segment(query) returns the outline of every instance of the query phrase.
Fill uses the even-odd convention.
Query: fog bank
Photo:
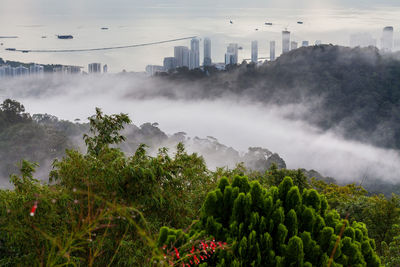
[[[128,113],[136,126],[145,122],[158,122],[161,130],[170,134],[183,131],[192,137],[201,137],[212,136],[218,139],[221,143],[245,152],[249,146],[265,147],[277,153],[286,161],[288,168],[299,168],[314,169],[326,176],[334,177],[341,181],[360,180],[365,176],[399,182],[400,155],[398,151],[379,148],[358,142],[345,140],[333,132],[323,132],[303,121],[290,119],[295,114],[304,113],[307,109],[307,102],[302,105],[267,105],[253,102],[237,97],[225,96],[214,99],[191,99],[178,94],[173,97],[163,94],[159,81],[138,76],[124,75],[113,75],[109,76],[77,76],[63,77],[53,76],[41,78],[28,78],[0,81],[0,97],[15,99],[24,104],[29,113],[48,113],[72,121],[77,118],[84,119],[93,114],[95,107],[101,107],[105,113]],[[186,92],[193,92],[191,87]],[[185,91],[179,91],[185,95]]]

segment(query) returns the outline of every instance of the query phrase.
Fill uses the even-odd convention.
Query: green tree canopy
[[[210,259],[204,260],[205,266],[327,266],[330,258],[335,248],[331,266],[380,266],[380,260],[375,251],[375,241],[369,238],[365,224],[354,221],[351,225],[345,220],[341,219],[336,210],[327,210],[328,206],[325,198],[313,189],[304,189],[302,196],[289,177],[284,178],[279,187],[272,187],[268,190],[262,189],[257,181],[249,182],[246,177],[236,176],[229,185],[226,179],[221,180],[220,185],[217,189],[209,193],[204,203],[201,217],[199,222],[195,224],[189,234],[180,238],[193,240],[202,233],[206,236],[211,236],[218,240],[227,242],[232,245],[230,250],[218,250]],[[159,245],[170,245],[164,237],[160,236]],[[343,226],[345,231],[343,236],[339,236]],[[335,246],[337,240],[341,241]]]

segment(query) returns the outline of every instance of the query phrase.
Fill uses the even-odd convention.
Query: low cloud
[[[24,104],[30,113],[48,113],[72,121],[76,118],[84,119],[93,114],[95,107],[101,107],[105,113],[128,113],[136,126],[146,122],[158,122],[161,130],[169,134],[184,131],[191,137],[200,137],[213,136],[222,143],[241,151],[247,151],[248,147],[261,146],[279,154],[287,163],[288,168],[299,168],[314,169],[326,176],[331,176],[344,181],[359,181],[365,177],[395,182],[400,180],[398,169],[400,165],[399,151],[379,148],[364,143],[346,140],[334,132],[324,132],[297,118],[307,113],[309,104],[283,105],[263,104],[236,96],[223,95],[213,99],[201,97],[201,86],[195,84],[190,88],[183,88],[179,85],[156,79],[151,79],[135,75],[81,76],[58,76],[50,75],[43,78],[28,78],[0,81],[0,97],[16,99]]]

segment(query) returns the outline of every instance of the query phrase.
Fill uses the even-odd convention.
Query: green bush
[[[230,245],[230,249],[217,251],[212,257],[203,261],[204,266],[327,266],[335,248],[335,252],[330,266],[380,266],[380,260],[375,251],[374,241],[369,238],[367,230],[364,224],[355,222],[351,225],[341,219],[335,210],[329,210],[325,198],[313,189],[304,189],[302,196],[290,177],[285,177],[278,188],[272,187],[268,190],[262,188],[257,181],[249,182],[246,177],[236,176],[230,185],[226,179],[222,179],[217,189],[209,193],[204,203],[200,220],[194,225],[188,234],[179,245],[183,246],[186,240],[194,240],[200,236],[208,236],[220,241],[225,241]],[[162,228],[158,246],[171,245],[164,242],[166,234],[170,235],[174,231]],[[346,224],[343,236],[336,247],[336,243],[344,224]],[[178,247],[177,241],[173,245]]]
[[[128,157],[114,146],[125,139],[118,133],[129,120],[125,114],[107,116],[96,108],[96,115],[90,118],[90,127],[91,135],[85,135],[88,152],[83,154],[75,150],[68,150],[64,158],[54,161],[51,174],[52,184],[42,183],[32,177],[36,165],[23,160],[21,168],[22,176],[12,176],[11,182],[15,185],[15,190],[0,190],[0,266],[105,266],[109,265],[126,266],[141,266],[148,264],[155,247],[154,239],[162,225],[179,228],[185,226],[197,217],[208,191],[216,185],[214,177],[207,169],[203,159],[195,154],[187,154],[182,144],[178,145],[176,155],[170,156],[164,148],[154,158],[147,155],[144,145],[140,146],[134,155]],[[175,243],[181,232],[167,233],[167,243]],[[30,217],[29,210],[36,205],[36,215]],[[209,218],[209,230],[218,225]],[[216,191],[216,200],[222,197],[221,191]],[[219,214],[222,209],[216,209],[214,213]],[[210,202],[210,207],[215,207],[215,203]]]

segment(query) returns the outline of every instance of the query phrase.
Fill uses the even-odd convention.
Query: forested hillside
[[[389,148],[400,149],[400,119],[398,115],[400,111],[400,63],[398,54],[389,54],[383,55],[375,48],[351,48],[329,45],[320,45],[300,48],[280,56],[275,62],[267,62],[257,68],[252,64],[243,63],[238,66],[228,66],[227,71],[221,72],[211,68],[204,72],[183,70],[156,78],[175,82],[171,84],[160,84],[162,94],[168,96],[192,98],[211,98],[235,96],[267,104],[301,104],[302,109],[296,111],[292,116],[296,119],[303,119],[325,130],[333,130],[342,134],[347,138]]]
[[[340,186],[315,179],[309,180],[301,170],[278,169],[275,164],[264,174],[247,170],[242,166],[232,169],[219,169],[210,172],[200,155],[187,153],[180,142],[171,157],[164,148],[153,157],[148,155],[145,146],[140,146],[130,157],[115,146],[127,140],[121,131],[131,120],[126,114],[106,115],[97,109],[88,126],[88,132],[82,137],[87,151],[83,153],[73,149],[67,151],[64,157],[54,162],[54,169],[50,172],[51,183],[40,183],[35,173],[35,164],[23,160],[19,174],[11,177],[15,190],[0,190],[0,265],[6,266],[251,266],[397,266],[400,262],[400,196],[368,195],[362,187],[354,185]]]
[[[56,117],[48,114],[30,114],[25,112],[25,107],[19,102],[7,99],[0,106],[0,162],[0,188],[9,185],[7,181],[10,175],[17,172],[18,166],[22,159],[38,163],[37,170],[42,179],[46,180],[54,159],[59,158],[65,155],[65,149],[75,148],[81,151],[85,151],[82,135],[90,129],[88,123],[71,122],[60,120]],[[127,124],[123,132],[127,141],[119,145],[123,152],[133,154],[141,144],[145,144],[149,154],[155,155],[159,148],[167,147],[174,151],[178,143],[183,142],[189,150],[203,155],[210,169],[214,169],[218,167],[233,167],[243,162],[246,167],[264,173],[274,162],[280,168],[286,168],[286,163],[279,155],[261,147],[249,148],[248,153],[241,154],[237,151],[220,143],[214,137],[201,138],[197,137],[193,138],[186,137],[186,133],[180,132],[172,135],[168,135],[159,129],[157,123],[144,123],[139,127],[132,124]]]

